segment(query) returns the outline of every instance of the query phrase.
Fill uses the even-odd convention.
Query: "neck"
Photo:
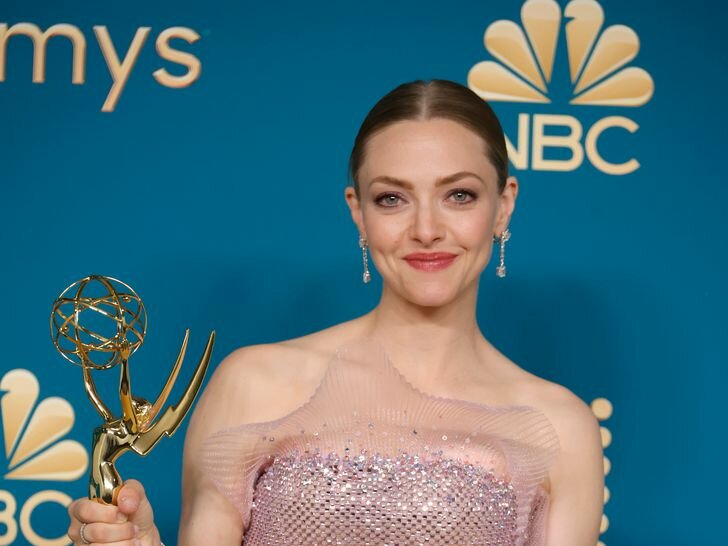
[[[474,366],[481,365],[483,344],[487,342],[480,331],[476,319],[477,283],[473,283],[472,287],[464,292],[456,299],[446,305],[437,307],[425,307],[416,305],[384,287],[379,305],[367,315],[368,323],[366,327],[367,333],[380,342],[395,365],[407,378],[424,390],[432,392],[432,387],[451,381]]]

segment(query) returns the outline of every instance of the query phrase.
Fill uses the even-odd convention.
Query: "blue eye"
[[[386,207],[390,207],[395,206],[399,203],[400,197],[399,195],[392,193],[385,193],[380,195],[375,199],[375,203],[381,206]],[[394,200],[393,202],[392,197]]]
[[[460,204],[464,204],[469,203],[477,199],[477,195],[473,192],[469,190],[463,189],[454,189],[449,195],[450,197],[457,196],[459,197],[453,200]]]

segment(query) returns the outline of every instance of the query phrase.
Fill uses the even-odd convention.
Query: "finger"
[[[129,515],[133,514],[146,499],[145,491],[142,485],[139,481],[132,479],[128,479],[124,484],[120,490],[118,496],[118,506],[122,513]]]
[[[93,537],[89,536],[89,530],[92,524],[88,524],[84,530],[84,536],[87,540],[86,543],[80,535],[79,527],[74,532],[69,529],[68,536],[74,546],[78,545],[87,546],[90,544],[97,546],[103,544],[110,546],[114,544],[130,544],[134,546],[139,546],[140,543],[138,539],[134,534],[134,529],[132,524],[132,535],[130,538],[119,540],[121,541],[110,542],[94,540]],[[118,533],[123,536],[123,533]]]
[[[134,540],[125,540],[111,543],[90,543],[90,546],[138,546],[140,544]],[[74,546],[89,546],[81,541],[77,542],[74,542]]]
[[[126,516],[120,513],[118,507],[113,505],[108,505],[87,499],[80,499],[73,502],[69,507],[69,514],[71,518],[83,523],[102,522],[109,523],[113,523],[126,520]]]
[[[128,514],[129,519],[138,526],[139,530],[138,536],[142,538],[148,535],[154,527],[154,512],[149,500],[141,483],[136,480],[128,480],[125,484],[124,489],[120,490],[119,495],[119,508],[122,513]]]
[[[107,544],[122,541],[133,540],[136,535],[136,527],[130,522],[113,524],[101,523],[88,523],[84,529],[84,537],[89,543],[96,544]],[[69,534],[71,539],[83,543],[79,530]]]

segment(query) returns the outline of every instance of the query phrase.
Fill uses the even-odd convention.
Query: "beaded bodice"
[[[245,528],[244,545],[443,545],[534,546],[543,544],[549,496],[540,486],[558,450],[558,437],[544,414],[528,406],[490,406],[432,396],[419,391],[406,380],[375,341],[364,339],[340,347],[312,397],[294,412],[275,421],[242,425],[215,433],[207,440],[202,457],[202,468],[239,511]]]

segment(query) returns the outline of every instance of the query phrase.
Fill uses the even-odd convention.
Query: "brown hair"
[[[349,161],[349,173],[358,198],[359,190],[358,172],[365,159],[365,147],[368,140],[378,131],[398,121],[411,120],[428,120],[434,118],[445,118],[457,122],[481,136],[486,144],[486,154],[496,170],[498,177],[498,191],[503,192],[508,174],[508,160],[504,134],[499,121],[488,103],[467,87],[449,80],[433,79],[428,81],[418,80],[399,85],[380,99],[369,112],[363,122],[356,137]]]

